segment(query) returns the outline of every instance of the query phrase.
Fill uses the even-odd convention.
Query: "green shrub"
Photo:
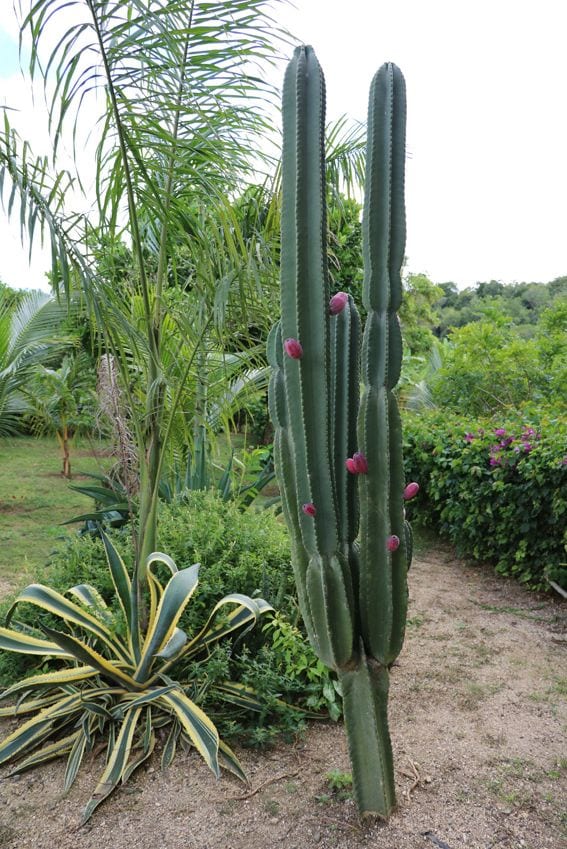
[[[420,494],[407,507],[419,522],[432,526],[455,545],[460,554],[493,563],[499,573],[509,575],[535,588],[547,588],[547,577],[567,587],[566,551],[567,485],[566,429],[560,416],[533,411],[529,413],[509,413],[505,419],[466,419],[438,412],[406,417],[404,445],[407,478],[421,482]]]

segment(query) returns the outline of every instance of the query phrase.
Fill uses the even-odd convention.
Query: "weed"
[[[273,799],[268,799],[264,801],[263,806],[265,811],[268,815],[273,817],[277,816],[280,810],[280,804],[277,800]]]

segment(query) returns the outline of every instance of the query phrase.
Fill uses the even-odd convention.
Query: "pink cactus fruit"
[[[317,511],[315,506],[313,503],[309,502],[302,505],[302,509],[303,513],[309,516],[313,517],[315,516]]]
[[[300,359],[303,354],[303,349],[300,343],[297,339],[292,338],[288,338],[283,342],[284,349],[286,353],[290,358],[295,359]]]
[[[366,474],[368,471],[368,463],[366,458],[364,454],[360,452],[356,452],[353,456],[353,460],[358,474]]]
[[[400,540],[398,536],[394,535],[390,535],[387,539],[387,547],[388,551],[393,552],[399,548],[400,544]]]
[[[343,311],[348,301],[348,294],[341,291],[332,296],[330,300],[329,311],[331,315],[336,315]]]
[[[353,458],[349,458],[345,461],[345,465],[349,473],[354,474],[358,474],[355,462]]]
[[[420,488],[418,482],[411,482],[405,487],[403,495],[404,500],[409,500],[415,497],[419,491]]]

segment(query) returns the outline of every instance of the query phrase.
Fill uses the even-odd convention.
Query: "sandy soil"
[[[327,776],[331,771],[348,772],[349,763],[342,726],[316,724],[293,746],[283,746],[265,753],[239,751],[250,778],[249,788],[227,776],[218,783],[194,754],[180,754],[169,771],[162,773],[154,762],[102,805],[86,828],[76,825],[103,764],[86,764],[68,797],[62,797],[63,764],[56,764],[0,783],[0,846],[21,849],[126,849],[271,849],[413,849],[433,847],[440,849],[557,849],[567,845],[567,701],[565,605],[549,597],[537,597],[483,569],[463,565],[446,552],[431,552],[416,561],[411,572],[411,607],[405,648],[393,672],[391,695],[391,727],[396,760],[399,808],[388,823],[359,823],[351,797],[332,789]]]

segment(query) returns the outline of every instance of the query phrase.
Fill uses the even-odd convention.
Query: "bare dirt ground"
[[[411,605],[405,649],[392,673],[391,725],[397,772],[399,808],[388,823],[359,823],[352,799],[330,788],[328,772],[350,770],[343,728],[332,724],[313,724],[303,739],[267,752],[239,751],[250,780],[249,788],[227,776],[217,783],[195,754],[180,754],[169,771],[161,773],[156,762],[138,774],[100,807],[87,827],[76,827],[103,764],[86,764],[70,794],[62,797],[63,763],[0,782],[0,846],[21,849],[156,849],[411,849],[461,849],[559,849],[567,844],[567,681],[564,603],[548,597],[536,596],[484,569],[465,566],[446,552],[431,552],[415,561],[410,577]]]

